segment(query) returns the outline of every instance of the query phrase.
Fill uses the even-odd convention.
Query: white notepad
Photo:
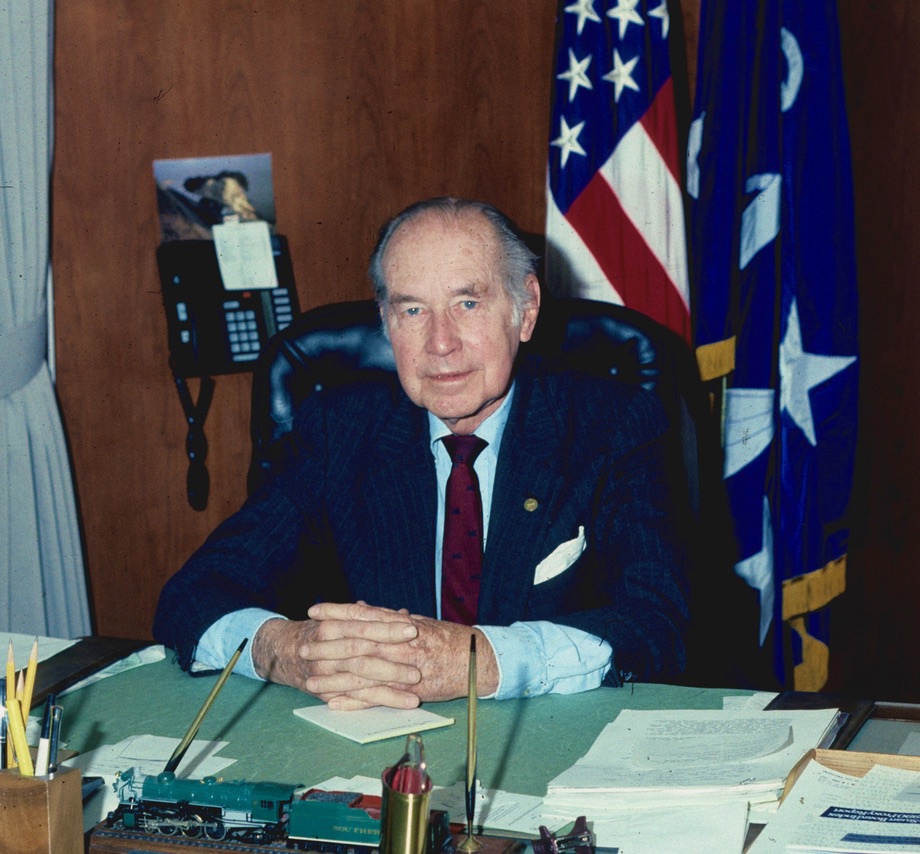
[[[384,739],[452,725],[455,720],[423,709],[404,710],[382,707],[353,711],[333,711],[326,705],[314,705],[293,710],[295,715],[322,728],[361,744],[365,744]]]

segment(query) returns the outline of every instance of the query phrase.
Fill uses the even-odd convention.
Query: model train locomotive
[[[121,827],[150,834],[175,835],[258,844],[286,842],[288,847],[306,850],[361,854],[377,850],[380,840],[381,798],[346,792],[330,792],[271,782],[226,781],[211,776],[198,780],[177,778],[173,771],[147,776],[136,767],[119,773],[113,785],[120,804],[106,819],[107,827]],[[453,851],[447,812],[431,810],[427,844],[427,854]]]

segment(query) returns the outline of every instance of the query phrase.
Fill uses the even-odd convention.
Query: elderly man
[[[603,682],[673,673],[683,665],[686,615],[682,552],[665,479],[663,410],[654,395],[606,380],[556,371],[517,351],[533,332],[541,302],[533,257],[505,215],[484,203],[434,198],[409,207],[383,227],[369,267],[385,332],[392,343],[401,391],[362,385],[311,396],[296,418],[285,465],[218,529],[163,589],[154,628],[156,637],[177,650],[182,666],[222,666],[244,636],[253,639],[237,670],[296,687],[341,710],[383,705],[405,708],[465,694],[470,632],[478,634],[478,693],[499,698],[590,689]]]

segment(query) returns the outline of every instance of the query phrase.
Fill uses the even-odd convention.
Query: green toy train
[[[288,848],[344,854],[366,854],[377,849],[380,842],[380,798],[345,792],[330,792],[271,782],[226,781],[211,776],[198,780],[177,778],[173,771],[146,776],[137,767],[119,773],[113,785],[120,804],[107,818],[105,826],[158,835],[194,837],[257,844],[286,843]],[[440,854],[454,851],[448,816],[444,811],[431,810],[426,854]]]

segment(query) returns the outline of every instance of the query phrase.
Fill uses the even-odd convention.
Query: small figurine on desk
[[[570,851],[576,854],[594,854],[595,836],[588,826],[586,816],[580,816],[576,820],[570,833],[563,835],[558,835],[551,832],[544,826],[540,826],[540,839],[533,841],[532,846],[535,854],[565,854]],[[619,849],[607,849],[614,852]]]

